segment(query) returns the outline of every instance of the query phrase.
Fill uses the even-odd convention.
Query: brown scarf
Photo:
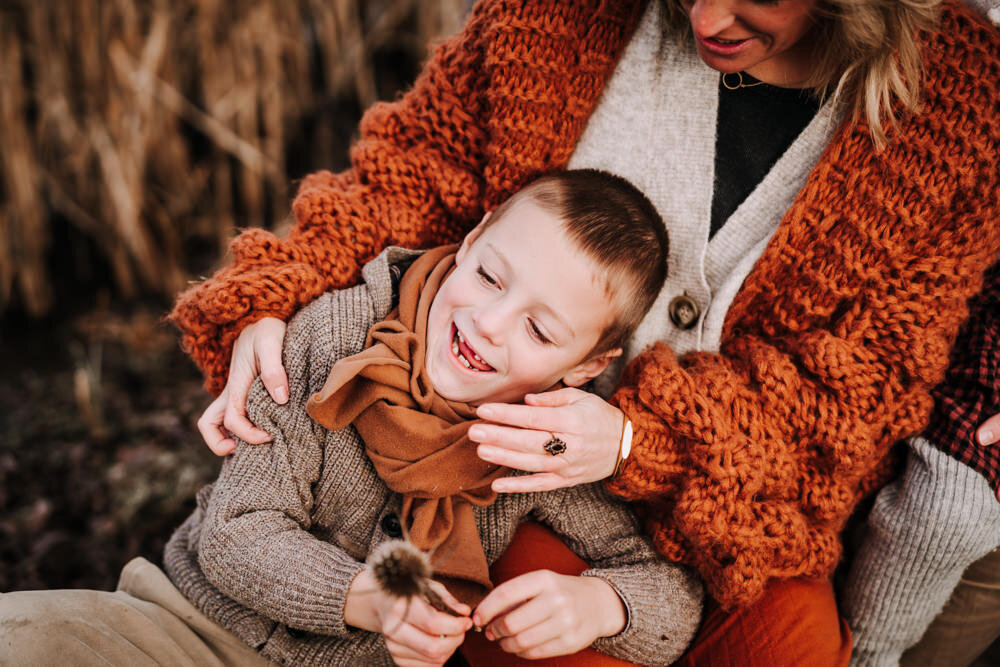
[[[474,606],[491,587],[488,566],[474,518],[472,505],[486,506],[497,499],[490,484],[509,470],[480,460],[466,432],[475,421],[475,409],[468,404],[449,401],[435,394],[425,369],[426,326],[430,306],[441,284],[453,268],[457,245],[428,250],[405,272],[400,285],[399,307],[369,330],[365,351],[336,362],[322,390],[311,397],[306,407],[311,418],[332,431],[353,423],[377,472],[390,489],[403,495],[402,520],[412,544],[425,551],[435,550],[436,574],[459,599]]]

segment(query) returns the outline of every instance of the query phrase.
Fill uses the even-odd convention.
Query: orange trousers
[[[750,606],[731,613],[724,612],[713,599],[707,602],[701,627],[687,653],[675,664],[687,667],[820,667],[849,665],[851,638],[847,624],[838,614],[833,589],[828,580],[775,580],[770,584],[762,599]],[[512,543],[492,569],[493,581],[498,584],[526,572],[539,569],[547,569],[564,574],[578,574],[588,567],[549,530],[537,524],[527,522],[519,528]],[[523,660],[506,653],[479,633],[470,632],[460,650],[472,667],[519,665],[536,667],[547,666],[579,667],[625,665],[632,664],[588,649],[573,655],[535,661]]]

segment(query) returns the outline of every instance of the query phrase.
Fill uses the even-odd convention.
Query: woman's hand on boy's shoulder
[[[478,406],[477,415],[487,423],[476,424],[469,429],[469,438],[479,444],[477,451],[482,460],[499,465],[534,473],[526,476],[504,477],[493,482],[493,489],[498,492],[530,492],[545,491],[592,482],[609,477],[615,469],[624,421],[623,413],[596,395],[574,388],[565,389],[526,396],[524,405],[493,403]],[[553,454],[546,450],[546,443],[555,437],[566,445],[561,453]]]
[[[198,421],[198,428],[205,442],[214,453],[221,456],[231,453],[236,446],[232,434],[251,444],[261,444],[271,440],[269,434],[253,425],[246,417],[246,403],[249,389],[259,375],[271,396],[279,405],[288,401],[289,391],[287,376],[282,363],[282,349],[286,325],[282,320],[267,316],[243,329],[234,345],[227,383],[223,391],[206,409]]]

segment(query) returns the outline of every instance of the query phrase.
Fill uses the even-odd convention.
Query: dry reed
[[[53,274],[66,267],[50,265],[55,225],[70,224],[75,238],[87,240],[85,252],[99,254],[121,296],[175,293],[187,279],[186,246],[207,244],[220,256],[238,226],[272,225],[287,215],[291,193],[289,164],[333,167],[345,158],[331,153],[354,128],[329,111],[342,99],[354,100],[355,109],[370,105],[382,91],[372,57],[389,52],[419,62],[428,43],[459,28],[470,0],[114,0],[8,0],[0,8],[0,314],[15,303],[34,316],[46,313],[54,305]],[[316,140],[299,142],[309,155],[289,155],[306,122]]]

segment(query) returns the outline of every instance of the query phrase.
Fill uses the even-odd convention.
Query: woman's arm
[[[346,286],[357,279],[362,265],[388,244],[419,248],[457,240],[482,214],[485,131],[475,124],[484,117],[483,36],[486,11],[476,10],[461,34],[439,47],[411,90],[397,102],[376,105],[362,120],[359,139],[351,149],[351,170],[340,174],[321,172],[305,177],[293,205],[296,224],[286,240],[260,229],[244,231],[232,244],[233,264],[181,295],[169,317],[183,333],[183,345],[206,375],[206,387],[217,395],[225,384],[233,343],[244,326],[269,316],[285,320],[296,310],[330,288]]]

